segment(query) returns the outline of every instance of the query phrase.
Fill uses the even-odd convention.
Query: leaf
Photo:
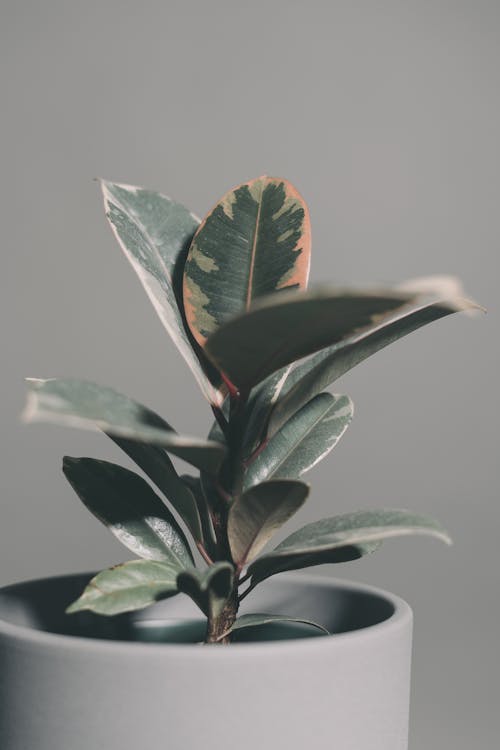
[[[114,442],[148,475],[186,524],[196,542],[203,542],[203,537],[199,510],[192,491],[179,477],[171,461],[165,451],[160,447],[109,435]]]
[[[158,193],[137,187],[101,181],[106,214],[118,242],[141,282],[161,321],[189,366],[208,400],[219,404],[222,398],[216,379],[214,385],[205,373],[186,331],[182,313],[181,292],[176,281],[176,265],[183,259],[198,225],[199,221],[187,208]]]
[[[201,524],[202,534],[202,539],[205,547],[212,558],[216,554],[216,543],[211,519],[208,504],[203,492],[200,478],[182,474],[181,479],[190,491],[195,500]]]
[[[232,632],[246,628],[276,623],[290,622],[304,624],[320,630],[325,634],[329,636],[329,631],[321,625],[310,620],[291,616],[259,613],[242,615],[238,618],[230,629],[225,633],[223,637]]]
[[[243,456],[249,457],[267,434],[267,428],[270,414],[287,383],[291,372],[296,365],[290,364],[270,375],[251,391],[249,398],[245,406],[244,420],[245,424],[244,445]]]
[[[305,292],[287,291],[272,295],[256,302],[248,312],[234,317],[215,331],[206,341],[205,350],[208,356],[233,386],[245,393],[269,375],[290,363],[360,332],[367,327],[372,327],[379,318],[407,304],[413,299],[412,294],[387,290],[361,291],[330,288],[319,288]]]
[[[290,369],[282,386],[279,399],[275,399],[267,429],[267,436],[271,437],[293,414],[312,398],[334,382],[356,365],[385,347],[423,326],[448,315],[463,310],[478,308],[475,304],[464,299],[455,298],[447,300],[435,301],[414,309],[400,312],[356,337],[321,351]]]
[[[266,578],[276,573],[326,563],[342,562],[358,558],[373,551],[387,538],[412,534],[426,534],[451,544],[449,536],[434,520],[403,510],[382,509],[374,511],[361,511],[320,520],[309,524],[290,535],[273,550],[256,560],[249,566],[248,573],[252,580],[251,588]]]
[[[176,578],[179,571],[178,567],[164,562],[145,560],[133,560],[101,572],[91,580],[80,597],[67,608],[66,613],[71,614],[83,610],[89,610],[102,615],[116,615],[143,608],[177,593]]]
[[[146,482],[134,472],[112,463],[91,458],[76,458],[65,456],[63,460],[63,471],[66,477],[88,510],[95,516],[129,549],[141,558],[165,561],[183,567],[189,566],[194,562],[184,533],[169,510]]]
[[[247,488],[272,477],[276,478],[295,479],[307,472],[332,450],[345,432],[352,418],[353,406],[348,396],[323,393],[314,398],[294,415],[268,443],[250,465],[247,471],[245,480]]]
[[[188,595],[197,605],[207,617],[217,617],[225,605],[233,589],[234,567],[228,562],[224,561],[215,563],[202,572],[195,568],[191,568],[181,571],[177,577],[177,586],[179,591]]]
[[[183,436],[176,433],[168,423],[149,409],[110,388],[75,379],[28,379],[28,398],[23,418],[29,422],[48,421],[69,426],[88,429],[99,428],[111,436],[125,438],[153,445],[158,445],[195,466],[210,473],[216,473],[225,455],[226,448],[218,443],[193,437]]]
[[[274,533],[299,510],[305,501],[309,493],[309,487],[302,482],[286,480],[277,480],[259,484],[246,491],[234,501],[230,509],[228,519],[228,537],[234,562],[240,570],[256,557]]]
[[[263,176],[240,185],[225,194],[204,220],[196,232],[189,251],[184,271],[184,306],[188,323],[194,337],[200,345],[229,318],[249,309],[254,300],[264,295],[286,288],[306,288],[310,262],[310,222],[307,206],[294,187],[283,179]]]

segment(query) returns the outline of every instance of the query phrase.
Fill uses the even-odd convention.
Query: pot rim
[[[388,636],[391,632],[411,627],[413,616],[411,608],[401,597],[373,585],[319,575],[298,574],[293,572],[280,574],[279,580],[273,580],[273,585],[277,585],[281,579],[282,583],[318,586],[354,591],[375,596],[388,602],[393,608],[392,614],[381,622],[353,630],[322,637],[240,643],[233,643],[227,648],[200,648],[201,644],[179,643],[148,643],[133,641],[126,641],[52,633],[23,625],[17,625],[0,618],[0,638],[6,638],[25,643],[33,647],[44,647],[57,650],[66,648],[75,649],[96,653],[111,653],[116,656],[121,653],[125,656],[137,655],[162,656],[175,656],[219,659],[225,655],[230,658],[230,654],[237,652],[240,658],[245,653],[251,659],[258,653],[268,654],[277,651],[282,655],[304,649],[316,649],[335,648],[369,639]],[[19,586],[61,580],[88,575],[90,579],[96,573],[77,573],[49,576],[26,580],[0,587],[0,593],[6,592]]]

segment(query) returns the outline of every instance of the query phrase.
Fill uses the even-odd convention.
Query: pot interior
[[[8,623],[52,633],[92,638],[132,641],[176,643],[197,643],[204,639],[205,623],[197,609],[187,597],[180,595],[160,602],[142,611],[107,618],[86,611],[66,616],[65,608],[77,598],[93,574],[80,574],[30,581],[13,585],[0,590],[0,619]],[[240,613],[262,613],[282,614],[311,620],[323,626],[332,634],[358,630],[378,624],[390,618],[395,612],[394,603],[382,593],[355,584],[351,585],[320,578],[312,579],[282,575],[265,582],[244,601]],[[233,639],[242,642],[312,637],[323,637],[320,631],[307,625],[289,623],[261,626],[243,630]]]

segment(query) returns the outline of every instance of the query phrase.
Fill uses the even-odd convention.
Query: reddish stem
[[[196,542],[196,546],[202,557],[207,564],[210,565],[214,562],[201,542]]]
[[[257,447],[251,455],[243,462],[245,469],[249,467],[254,460],[258,457],[263,450],[267,447],[269,440],[268,438],[265,438]]]

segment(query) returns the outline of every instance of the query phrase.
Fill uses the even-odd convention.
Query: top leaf
[[[228,192],[202,222],[193,239],[186,262],[184,276],[184,305],[187,321],[194,337],[200,345],[229,318],[247,310],[256,298],[286,288],[304,289],[307,285],[310,261],[310,222],[307,206],[295,188],[283,179],[263,176],[243,184]]]

